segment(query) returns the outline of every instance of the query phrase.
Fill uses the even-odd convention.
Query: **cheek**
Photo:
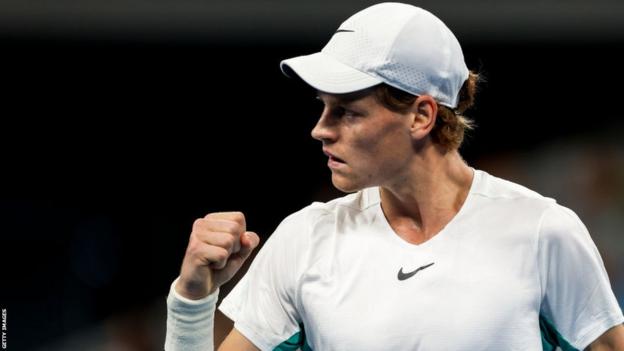
[[[405,159],[411,152],[411,140],[409,136],[402,126],[392,125],[388,125],[382,128],[377,128],[374,133],[370,133],[364,137],[358,138],[354,146],[359,155],[359,160],[369,163],[371,167],[378,168],[387,168],[397,164],[401,165],[405,165]]]

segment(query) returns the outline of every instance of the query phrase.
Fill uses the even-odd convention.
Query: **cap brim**
[[[281,61],[280,67],[283,73],[287,76],[291,77],[295,74],[312,87],[320,91],[333,94],[341,94],[355,92],[384,82],[380,79],[355,69],[342,63],[330,56],[322,52],[319,52],[314,54],[297,57]]]

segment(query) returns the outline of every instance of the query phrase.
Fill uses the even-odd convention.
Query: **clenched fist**
[[[240,212],[222,212],[209,214],[203,218],[198,219],[194,222],[185,256],[183,260],[180,276],[175,288],[178,293],[189,299],[199,299],[208,295],[232,278],[253,250],[259,243],[259,236],[255,233],[246,231],[246,224],[244,215]]]

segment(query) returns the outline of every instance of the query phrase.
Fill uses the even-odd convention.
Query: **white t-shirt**
[[[287,217],[266,242],[246,274],[218,308],[235,322],[235,328],[262,350],[286,349],[321,350],[533,350],[552,349],[556,339],[564,349],[582,349],[611,327],[624,322],[624,317],[613,293],[601,258],[584,225],[572,211],[524,187],[477,170],[467,199],[458,214],[433,238],[420,245],[407,243],[393,231],[382,212],[378,188],[369,188],[326,203],[315,203]]]

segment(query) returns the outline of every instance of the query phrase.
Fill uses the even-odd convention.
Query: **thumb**
[[[260,239],[258,235],[254,232],[247,231],[241,237],[241,248],[238,254],[245,260],[253,250],[259,245]]]

